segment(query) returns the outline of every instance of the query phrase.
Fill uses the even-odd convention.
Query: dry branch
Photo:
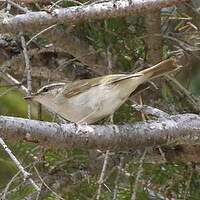
[[[7,20],[0,23],[0,32],[9,32],[28,31],[32,31],[35,29],[42,28],[53,24],[60,23],[65,23],[72,24],[84,21],[114,17],[121,17],[126,16],[131,14],[142,13],[157,10],[166,7],[172,6],[181,3],[188,1],[186,0],[145,0],[147,1],[139,0],[120,0],[118,1],[112,1],[95,4],[80,6],[75,6],[67,8],[56,9],[48,12],[44,11],[36,12],[28,12],[25,14],[18,15],[7,19]]]
[[[105,74],[106,69],[107,65],[107,62],[105,54],[103,52],[99,52],[97,51],[86,41],[77,37],[71,33],[66,31],[60,31],[59,29],[55,29],[46,33],[46,35],[55,45],[63,49],[83,63],[89,67],[98,74],[101,75]]]
[[[53,145],[68,148],[76,147],[83,148],[93,148],[119,150],[134,149],[144,147],[150,147],[177,142],[186,143],[192,143],[199,144],[200,140],[200,116],[192,114],[184,114],[180,115],[176,115],[165,118],[161,118],[157,120],[153,120],[145,122],[139,122],[134,124],[118,125],[95,125],[89,126],[83,125],[80,127],[73,124],[61,124],[31,120],[19,118],[3,116],[0,116],[0,137],[15,140],[13,141],[27,139],[41,144],[50,146]]]

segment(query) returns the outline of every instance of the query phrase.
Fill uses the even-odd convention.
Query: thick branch
[[[77,126],[73,124],[61,124],[38,121],[12,117],[0,116],[0,137],[17,140],[27,139],[31,141],[38,142],[39,144],[52,145],[69,148],[75,147],[84,148],[94,148],[118,150],[134,149],[142,147],[149,147],[166,144],[178,141],[184,143],[192,142],[196,144],[200,142],[200,116],[192,114],[184,114],[182,115],[176,115],[166,118],[144,122],[139,122],[134,124],[118,125],[120,126],[112,125],[107,125]]]
[[[188,0],[144,0],[121,0],[117,1],[112,1],[96,4],[87,5],[81,6],[75,6],[67,8],[57,9],[49,13],[44,11],[36,12],[28,12],[25,14],[18,15],[8,19],[6,22],[0,22],[0,32],[8,32],[27,31],[31,31],[34,29],[42,28],[42,27],[50,25],[57,23],[68,23],[70,24],[79,22],[84,21],[114,17],[121,17],[136,13],[140,13],[160,9],[164,7],[172,6],[176,4],[185,2]]]

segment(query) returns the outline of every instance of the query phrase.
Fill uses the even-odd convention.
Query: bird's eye
[[[48,88],[44,88],[43,91],[44,92],[48,92],[49,89]]]

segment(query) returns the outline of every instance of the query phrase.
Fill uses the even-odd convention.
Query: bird
[[[49,84],[44,86],[30,96],[28,96],[25,98],[40,103],[44,106],[70,122],[79,123],[93,124],[106,117],[114,114],[114,113],[128,98],[134,91],[140,85],[152,79],[156,78],[172,71],[176,70],[180,67],[174,58],[169,58],[149,68],[143,70],[136,73],[130,74],[111,74],[89,79],[77,80],[72,82],[64,83],[66,82],[55,83]]]

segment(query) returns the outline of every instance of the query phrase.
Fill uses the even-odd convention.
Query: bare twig
[[[135,104],[131,106],[136,110],[140,112],[142,112],[146,114],[158,117],[158,118],[169,117],[169,114],[156,108],[146,105],[141,105]]]
[[[0,75],[4,80],[12,85],[20,86],[19,87],[20,91],[24,94],[27,94],[28,93],[28,89],[24,86],[19,81],[9,74],[5,72],[1,71],[1,68],[0,71]]]
[[[34,169],[40,180],[45,187],[51,192],[52,192],[53,195],[57,198],[62,200],[66,200],[63,198],[51,189],[45,182],[40,175],[40,174],[36,167],[34,165]]]
[[[26,46],[27,46],[35,39],[40,35],[46,32],[47,31],[48,31],[53,28],[57,26],[57,24],[54,24],[50,26],[41,31],[32,37],[26,44]]]
[[[113,63],[112,54],[110,50],[110,46],[108,46],[107,49],[107,70],[109,74],[111,74],[113,69],[113,64],[112,61]]]
[[[102,186],[103,182],[104,184],[104,179],[107,166],[109,155],[109,150],[107,150],[105,154],[105,156],[103,165],[100,177],[98,182],[99,186],[97,192],[96,200],[99,200],[100,198]]]
[[[40,191],[40,189],[30,176],[31,174],[26,171],[25,170],[23,167],[11,151],[5,143],[1,137],[0,139],[0,143],[3,147],[4,149],[10,157],[14,163],[15,163],[17,167],[23,175],[25,180],[28,179],[33,186],[37,191]]]
[[[159,194],[158,192],[153,190],[148,187],[143,188],[149,193],[149,194],[150,199],[154,200],[152,199],[157,199],[158,198],[163,200],[167,200],[167,197],[163,196],[160,192]],[[122,168],[121,171],[125,176],[129,178],[129,177],[133,176],[132,175]],[[144,185],[139,183],[139,182],[137,183],[141,185],[142,188]]]
[[[21,172],[22,171],[18,171],[11,179],[8,184],[7,183],[5,190],[4,188],[3,195],[1,196],[1,200],[6,200],[6,197],[8,190],[12,183]]]
[[[118,169],[115,181],[115,187],[113,193],[113,200],[116,200],[117,199],[118,185],[119,180],[122,168],[124,160],[124,157],[121,156],[120,161],[118,168]]]
[[[47,10],[51,11],[54,7],[59,7],[58,4],[62,2],[63,2],[63,0],[59,0],[54,3],[53,1],[52,6]],[[71,2],[78,5],[84,5],[80,2],[75,0],[68,0],[66,1]]]
[[[0,94],[0,98],[5,95],[8,94],[8,93],[16,88],[16,86],[13,86],[7,89],[7,90]]]
[[[11,185],[17,178],[17,176],[21,173],[20,169],[11,179],[7,185],[6,186],[3,192],[1,194],[0,192],[1,200],[6,200],[6,195],[10,194],[11,193],[13,189],[10,191],[8,191]],[[25,167],[23,168],[26,169],[32,165],[33,164],[30,164]],[[16,186],[19,187],[20,187],[20,185]]]
[[[169,75],[165,75],[165,76],[167,80],[172,82],[178,89],[178,90],[186,96],[188,101],[192,106],[194,110],[200,111],[200,104],[199,106],[200,99],[196,97],[193,96],[182,84],[173,77]]]
[[[8,3],[20,10],[25,13],[29,11],[28,10],[27,8],[24,8],[18,4],[10,0],[6,0]]]
[[[164,161],[165,163],[167,161],[165,155],[165,154],[160,146],[158,146],[158,149],[162,158]]]
[[[188,198],[188,192],[190,188],[190,183],[191,185],[192,178],[194,171],[193,166],[192,168],[190,164],[188,167],[190,171],[191,170],[188,178],[186,184],[186,186],[184,194],[183,200],[187,200]]]
[[[142,120],[145,121],[150,118],[148,116],[148,115],[142,111],[141,114]],[[141,95],[139,95],[139,101],[141,106],[143,106],[143,100]]]
[[[4,17],[2,21],[3,23],[7,23],[8,22],[8,18],[12,16],[10,13],[11,6],[10,3],[7,3],[6,9],[5,10]]]
[[[140,160],[140,164],[138,168],[138,170],[135,181],[134,188],[131,198],[131,200],[136,200],[136,194],[138,186],[139,178],[140,178],[143,171],[143,166],[142,168],[145,157],[146,153],[146,149],[145,149],[142,156]]]
[[[32,72],[30,61],[29,59],[27,50],[26,45],[25,39],[23,35],[21,33],[21,41],[23,49],[23,51],[25,62],[26,68],[27,84],[28,94],[26,95],[31,96],[32,90],[32,81],[31,70]],[[31,119],[31,105],[32,104],[28,103],[28,118]]]

